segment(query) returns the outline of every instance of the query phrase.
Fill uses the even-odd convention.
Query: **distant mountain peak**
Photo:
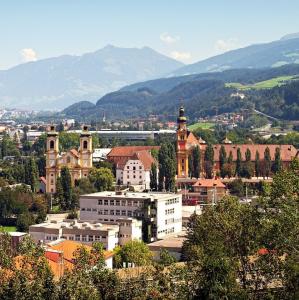
[[[280,38],[282,39],[279,40],[283,41],[286,40],[295,39],[299,38],[299,32],[296,33],[288,34]]]

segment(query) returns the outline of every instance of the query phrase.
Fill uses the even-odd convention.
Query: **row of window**
[[[170,208],[172,209],[166,209],[165,211],[165,215],[173,214],[175,212],[175,208]]]
[[[157,234],[166,233],[164,234],[169,234],[174,233],[175,229],[174,227],[170,227],[172,228],[162,230],[157,232],[159,233]]]
[[[139,201],[123,200],[104,200],[100,199],[99,201],[98,199],[98,205],[102,205],[119,206],[131,206],[142,207],[143,205],[143,203]]]
[[[135,217],[140,216],[144,216],[144,214],[136,211],[132,211],[128,210],[129,211],[123,210],[98,210],[98,215],[111,215],[122,216]]]
[[[174,199],[170,199],[166,200],[165,205],[169,205],[181,202],[179,200],[179,198],[172,198]]]

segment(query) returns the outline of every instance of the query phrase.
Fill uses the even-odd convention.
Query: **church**
[[[80,136],[80,146],[78,150],[72,149],[66,152],[60,153],[59,148],[59,134],[55,130],[55,126],[50,126],[50,130],[47,132],[46,151],[46,193],[56,193],[56,183],[57,179],[60,175],[62,167],[68,167],[71,175],[72,182],[74,185],[75,180],[82,178],[87,177],[90,171],[93,166],[92,161],[92,155],[93,151],[92,146],[92,137],[89,131],[87,126],[83,126],[82,132]]]
[[[251,161],[254,162],[256,153],[258,152],[260,160],[263,161],[266,149],[268,148],[270,153],[271,161],[274,161],[276,149],[279,149],[281,162],[283,167],[287,167],[293,159],[293,158],[298,157],[298,150],[292,145],[266,144],[233,144],[229,139],[225,138],[222,143],[213,145],[214,157],[214,162],[213,169],[214,177],[220,170],[220,152],[221,146],[223,146],[228,156],[231,152],[234,164],[237,159],[238,148],[241,153],[242,160],[245,161],[245,154],[248,149],[251,153]],[[195,136],[192,132],[188,130],[184,107],[181,106],[179,110],[179,115],[177,121],[177,175],[178,179],[185,179],[189,178],[189,156],[194,147],[199,147],[201,155],[201,176],[204,177],[204,155],[207,145],[207,143],[202,139]]]

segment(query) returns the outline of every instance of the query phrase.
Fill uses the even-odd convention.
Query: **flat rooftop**
[[[148,244],[149,249],[152,251],[158,251],[161,249],[165,249],[171,251],[180,251],[183,245],[183,243],[186,239],[186,237],[182,235],[175,235],[177,236],[172,236],[164,239],[153,242]]]
[[[100,222],[95,223],[79,221],[69,220],[65,220],[61,221],[53,221],[41,223],[39,224],[31,225],[30,228],[37,228],[58,229],[62,228],[71,229],[78,229],[85,230],[83,229],[90,230],[118,230],[119,226],[119,225],[115,224],[111,224],[99,223]]]
[[[104,191],[102,192],[98,192],[89,194],[81,195],[80,198],[102,198],[100,197],[109,198],[117,198],[124,199],[122,198],[141,199],[158,199],[160,200],[167,199],[175,197],[180,197],[181,195],[180,194],[168,193],[157,193],[131,192],[123,192],[120,194],[113,191]]]

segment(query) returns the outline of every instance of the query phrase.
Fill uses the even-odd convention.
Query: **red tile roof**
[[[115,147],[107,154],[108,159],[112,159],[114,157],[131,157],[135,152],[139,151],[143,151],[145,150],[150,151],[156,149],[154,150],[159,150],[160,148],[160,146],[118,146],[120,147]]]
[[[203,179],[199,179],[193,186],[208,187],[216,187],[225,188],[225,186],[221,181],[220,179],[207,179],[201,178]]]
[[[145,170],[150,170],[152,165],[153,164],[157,164],[156,160],[153,158],[149,151],[144,150],[142,151],[138,151],[134,153],[131,157],[127,157],[123,159],[119,162],[117,164],[117,168],[122,170],[128,161],[129,160],[140,160],[143,165]]]
[[[247,149],[249,149],[251,153],[251,160],[254,161],[255,159],[256,151],[258,151],[260,156],[260,160],[264,159],[264,153],[266,148],[268,147],[270,151],[270,155],[272,160],[274,160],[275,155],[275,151],[277,147],[280,148],[280,152],[281,160],[287,162],[285,161],[290,161],[295,157],[297,156],[298,152],[298,151],[294,146],[290,145],[279,145],[271,144],[273,145],[255,144],[239,144],[241,145],[235,144],[217,144],[213,146],[214,150],[214,161],[219,161],[219,154],[221,146],[225,146],[224,147],[228,157],[229,154],[232,150],[233,160],[237,160],[237,150],[239,147],[242,155],[242,159],[245,160],[245,154]]]

